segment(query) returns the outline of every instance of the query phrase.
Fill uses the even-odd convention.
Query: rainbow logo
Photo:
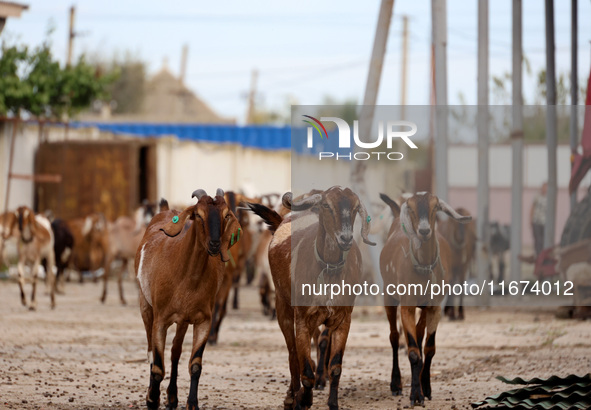
[[[317,119],[311,116],[307,115],[302,115],[305,117],[310,119],[314,121],[314,122],[309,121],[304,119],[303,121],[308,124],[314,127],[319,133],[321,137],[321,139],[325,137],[328,139],[327,131],[326,130],[322,123]],[[321,129],[317,126],[320,125]],[[323,134],[322,130],[323,131],[325,132]]]

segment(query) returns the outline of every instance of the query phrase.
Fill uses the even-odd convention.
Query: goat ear
[[[39,230],[39,226],[36,220],[35,215],[33,211],[29,210],[28,219],[29,226],[32,234],[36,236]]]
[[[37,221],[36,217],[33,215],[31,224],[32,228],[32,232],[37,238],[40,242],[45,242],[50,240],[51,239],[51,235],[49,231],[41,224]]]
[[[161,229],[166,235],[170,237],[174,237],[178,235],[182,230],[188,218],[192,216],[194,208],[193,206],[187,208],[179,214],[175,211],[170,221]]]
[[[228,215],[230,215],[229,220],[225,222],[225,228],[221,240],[221,247],[220,252],[222,261],[226,262],[230,260],[230,256],[228,253],[229,248],[230,248],[239,241],[242,229],[240,224],[233,212],[229,211]]]
[[[438,204],[439,209],[457,221],[461,223],[466,223],[472,220],[472,216],[464,216],[460,214],[456,211],[448,204],[443,200],[439,198],[439,206]]]
[[[11,212],[6,214],[7,216],[3,226],[1,227],[1,231],[3,239],[7,239],[11,237],[13,235],[13,231],[16,224],[17,218],[14,212]]]
[[[359,205],[358,212],[362,220],[362,225],[361,234],[363,242],[371,246],[375,246],[377,244],[369,240],[368,236],[370,229],[370,222],[371,218],[369,217],[366,209],[361,201],[359,201]]]

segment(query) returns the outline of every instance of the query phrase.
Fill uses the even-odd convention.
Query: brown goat
[[[452,219],[441,221],[438,222],[438,230],[446,239],[450,245],[451,253],[450,263],[451,269],[451,278],[452,284],[462,284],[465,280],[475,254],[476,246],[476,228],[473,220],[466,224],[458,223]],[[448,297],[444,312],[452,321],[456,319],[453,293]],[[459,297],[458,314],[457,319],[464,320],[463,293]],[[460,207],[455,209],[459,215],[466,216],[470,216],[470,213],[464,208]]]
[[[83,218],[78,218],[67,221],[68,226],[74,238],[74,245],[70,265],[80,273],[80,283],[83,280],[82,271],[95,271],[101,268],[104,270],[103,279],[103,290],[101,298],[102,303],[106,302],[107,288],[107,283],[110,273],[111,265],[113,258],[111,250],[108,224],[103,214],[95,213]]]
[[[140,243],[144,235],[148,225],[155,213],[156,204],[144,201],[141,206],[134,212],[134,218],[123,216],[118,217],[114,222],[109,224],[109,238],[110,250],[113,260],[119,260],[123,263],[117,275],[120,300],[123,305],[126,305],[123,288],[123,280],[126,273],[128,272],[129,260],[135,258]]]
[[[459,222],[468,222],[472,217],[459,215],[448,204],[428,192],[420,192],[407,199],[401,208],[383,193],[380,197],[390,206],[395,218],[390,229],[389,235],[380,256],[380,269],[385,288],[392,285],[418,285],[427,287],[431,284],[441,284],[450,270],[451,251],[446,240],[436,229],[436,213],[441,210]],[[431,362],[436,350],[435,335],[441,315],[441,304],[443,296],[432,297],[427,293],[416,295],[407,292],[403,295],[390,295],[388,290],[385,297],[386,311],[390,326],[390,341],[393,351],[393,367],[390,387],[393,395],[401,395],[402,388],[398,361],[399,331],[397,327],[397,307],[401,307],[401,319],[407,344],[412,376],[410,399],[411,405],[424,403],[424,397],[431,399],[430,370]],[[416,307],[421,308],[420,319],[415,323]],[[422,355],[423,339],[426,330],[424,361]]]
[[[311,407],[313,399],[312,390],[315,384],[315,364],[311,357],[311,340],[322,324],[328,332],[328,345],[325,356],[330,384],[328,404],[330,409],[338,409],[338,387],[342,369],[342,361],[351,321],[351,316],[355,297],[342,295],[330,301],[327,297],[304,296],[302,300],[291,293],[302,288],[302,284],[337,283],[344,281],[352,286],[358,283],[360,278],[361,259],[358,247],[353,238],[353,226],[357,213],[362,219],[362,238],[367,243],[373,245],[366,237],[369,230],[369,220],[365,208],[357,196],[348,188],[333,187],[323,192],[314,194],[292,204],[291,193],[284,194],[283,204],[294,212],[284,218],[278,213],[262,205],[248,204],[251,209],[266,221],[274,235],[269,247],[269,260],[276,291],[277,318],[288,348],[291,383],[284,404],[285,409]],[[317,365],[322,368],[324,362]]]
[[[49,220],[41,215],[37,215],[29,208],[25,206],[21,206],[13,213],[9,214],[5,222],[8,229],[7,235],[3,233],[4,238],[11,236],[18,231],[19,238],[17,247],[18,251],[18,271],[21,300],[23,306],[27,306],[26,296],[24,292],[25,278],[25,264],[31,264],[32,282],[32,287],[31,300],[29,306],[30,310],[36,310],[36,286],[39,267],[43,259],[47,259],[46,269],[47,283],[50,296],[51,308],[55,308],[55,288],[54,284],[55,280],[54,271],[55,262],[54,249],[54,239],[53,234]]]
[[[189,325],[193,325],[193,343],[189,364],[189,372],[191,380],[187,409],[198,409],[198,386],[202,368],[202,357],[212,323],[212,315],[216,296],[224,276],[224,265],[229,259],[228,249],[235,243],[240,224],[225,202],[223,190],[218,189],[215,198],[211,198],[204,190],[196,190],[192,196],[198,198],[197,204],[182,211],[166,210],[154,216],[140,245],[135,260],[135,268],[140,290],[140,308],[145,327],[148,344],[148,354],[151,358],[149,387],[147,397],[147,408],[155,409],[159,408],[160,386],[165,374],[164,353],[167,329],[176,322],[176,330],[171,353],[172,361],[170,381],[167,391],[167,408],[173,409],[178,406],[177,387],[178,364],[184,337]],[[167,208],[161,203],[162,210]]]

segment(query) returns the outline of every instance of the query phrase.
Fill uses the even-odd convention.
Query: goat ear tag
[[[371,216],[368,215],[366,219],[366,222],[369,223],[370,223],[371,219]]]
[[[178,215],[173,216],[169,222],[161,229],[167,236],[174,237],[180,233],[184,227],[184,223],[192,212],[192,207],[189,207],[182,212]]]

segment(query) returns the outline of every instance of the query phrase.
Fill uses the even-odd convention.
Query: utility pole
[[[572,0],[571,3],[571,105],[570,128],[571,165],[571,169],[574,164],[574,155],[576,152],[578,144],[578,117],[577,113],[578,95],[578,84],[577,61],[577,54],[578,40],[577,42],[578,20],[577,15],[578,13],[577,0]],[[577,202],[575,190],[570,197],[570,209],[572,210],[575,206]]]
[[[482,243],[477,247],[478,257],[478,282],[486,280],[489,265],[487,255],[484,251],[484,246],[488,246],[489,241],[489,118],[489,0],[479,0],[478,5],[478,51],[477,100],[478,104],[477,113],[478,155],[478,182],[477,193],[478,197],[477,212],[477,235]],[[488,294],[483,298],[488,302]]]
[[[248,104],[246,118],[246,124],[253,124],[255,120],[255,102],[257,90],[256,92],[257,85],[258,73],[257,69],[253,69],[251,76],[251,83],[250,90],[248,98]]]
[[[188,56],[188,45],[184,43],[182,50],[181,61],[179,78],[181,83],[184,84],[185,82],[187,66]]]
[[[522,68],[523,64],[522,45],[522,0],[513,0],[512,25],[512,129],[511,137],[512,147],[512,166],[511,221],[510,256],[511,280],[519,281],[521,277],[521,263],[518,256],[521,254],[522,238],[523,196],[523,109],[522,86]]]
[[[366,84],[362,110],[359,116],[359,125],[361,138],[367,138],[371,131],[374,117],[374,110],[377,99],[386,49],[392,14],[393,12],[394,0],[382,0],[380,7],[371,57],[369,70]],[[366,190],[365,175],[367,166],[366,161],[351,161],[355,163],[352,167],[350,177],[353,190],[357,193],[362,202],[369,208],[371,202]],[[375,283],[381,287],[383,283],[378,269],[379,263],[379,251],[382,247],[380,237],[376,236],[375,241],[378,246],[370,246],[369,249],[372,259],[372,263]]]
[[[446,54],[447,40],[447,18],[446,4],[447,0],[432,0],[432,13],[433,37],[435,60],[435,99],[436,103],[435,162],[435,191],[438,196],[444,200],[448,200],[447,180],[448,174],[447,158],[448,152],[447,144],[448,122],[447,75],[447,58]]]
[[[546,40],[546,61],[547,67],[546,74],[547,96],[546,138],[547,144],[548,166],[546,222],[544,232],[545,236],[544,241],[544,247],[547,248],[554,246],[555,230],[556,204],[557,200],[557,130],[556,107],[556,84],[555,61],[554,20],[554,0],[545,0]]]
[[[407,103],[407,76],[408,62],[408,24],[409,18],[405,15],[402,17],[403,21],[402,44],[402,56],[401,79],[401,119],[403,120],[406,118],[405,107]]]
[[[69,31],[68,43],[67,60],[67,66],[70,66],[72,62],[73,50],[73,43],[74,39],[76,36],[76,34],[74,30],[75,14],[75,10],[76,10],[75,6],[71,6],[70,8]]]

